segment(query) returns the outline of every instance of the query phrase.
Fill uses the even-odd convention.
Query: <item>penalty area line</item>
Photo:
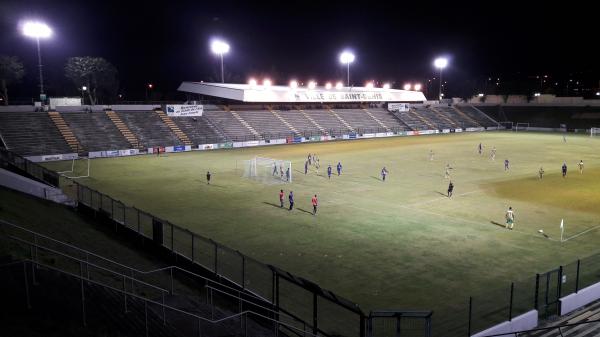
[[[598,225],[583,231],[579,233],[567,238],[562,240],[562,242],[565,242],[580,236],[589,232],[596,229],[600,228],[600,225]]]

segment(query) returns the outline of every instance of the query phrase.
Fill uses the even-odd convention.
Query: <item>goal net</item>
[[[592,137],[597,136],[600,132],[600,128],[592,127],[590,130],[590,136]]]
[[[64,171],[59,171],[58,173],[65,177],[72,179],[87,178],[90,174],[90,161],[88,157],[81,157],[76,159],[72,159],[69,169]]]
[[[269,184],[292,183],[292,166],[291,161],[288,161],[270,158],[258,157],[252,158],[254,159],[244,161],[244,172],[243,177],[248,178],[265,184]]]
[[[516,131],[528,131],[529,127],[529,123],[516,123],[515,130]]]

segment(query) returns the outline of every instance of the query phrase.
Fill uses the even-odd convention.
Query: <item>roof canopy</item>
[[[197,82],[182,82],[178,89],[179,91],[245,102],[262,103],[297,103],[320,102],[422,102],[427,100],[422,92],[379,88],[355,87],[348,87],[327,89],[324,87],[318,87],[311,89],[303,87],[293,88],[285,86],[269,86],[242,84],[214,83]]]

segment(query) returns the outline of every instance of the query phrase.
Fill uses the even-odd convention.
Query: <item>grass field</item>
[[[468,296],[485,293],[490,288],[508,287],[509,281],[533,275],[597,252],[600,230],[600,140],[586,136],[569,136],[566,144],[561,135],[505,132],[495,132],[377,139],[170,154],[161,157],[143,156],[92,160],[90,177],[79,181],[114,197],[256,258],[311,280],[359,304],[366,311],[377,308],[434,309],[439,314],[467,304]],[[292,160],[294,183],[287,185],[263,185],[242,177],[242,162],[255,156]],[[291,212],[278,207],[279,188],[295,191],[296,209]],[[308,175],[303,174],[303,164],[308,152],[319,155],[322,167],[318,175],[311,169]],[[453,167],[454,197],[445,197],[448,181],[444,177],[444,167],[448,163]],[[504,230],[504,213],[512,205],[516,216],[515,231]],[[327,164],[335,165],[339,160],[344,166],[343,174],[328,180],[325,174]],[[320,204],[318,216],[311,215],[310,197],[318,194]],[[567,178],[561,178],[560,170],[563,160],[570,167]],[[390,173],[386,182],[380,180],[379,172],[384,165]],[[565,219],[565,242],[560,242],[560,219]],[[586,164],[585,172],[580,175],[576,165],[581,158]],[[50,163],[49,168],[64,170],[68,163]],[[541,165],[547,172],[543,180],[538,180],[537,173]],[[494,145],[497,149],[496,161],[490,160],[489,151]],[[206,185],[205,176],[207,169],[213,174],[211,185]],[[478,156],[476,147],[481,142],[485,147],[484,156]],[[503,170],[504,158],[510,159],[510,171]],[[428,160],[430,148],[436,154],[433,161]],[[537,233],[541,228],[548,236]]]

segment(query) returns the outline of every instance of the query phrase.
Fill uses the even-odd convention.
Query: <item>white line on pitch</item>
[[[574,235],[568,238],[563,240],[563,242],[565,242],[572,239],[580,236],[586,233],[596,229],[600,228],[600,225],[593,227],[588,229],[584,231]]]

